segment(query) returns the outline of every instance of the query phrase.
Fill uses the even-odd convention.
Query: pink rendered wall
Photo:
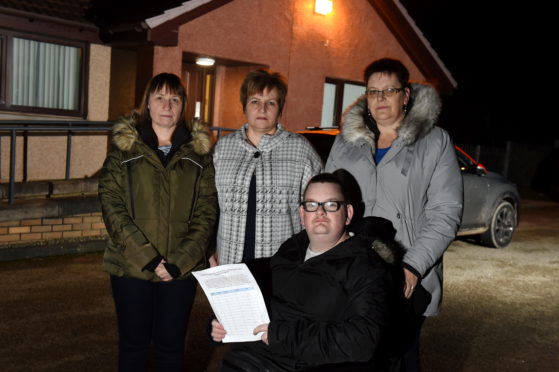
[[[241,103],[239,90],[242,83],[248,73],[258,68],[257,66],[240,66],[238,67],[229,67],[225,68],[220,72],[223,74],[222,78],[221,90],[216,101],[216,106],[220,106],[214,108],[214,112],[219,112],[219,116],[216,116],[214,126],[218,126],[232,128],[239,128],[246,122],[246,118],[243,112],[243,108]]]
[[[282,121],[288,129],[297,130],[309,125],[316,125],[320,122],[324,80],[328,77],[361,81],[364,68],[373,60],[383,57],[399,58],[409,68],[412,80],[424,80],[423,76],[388,29],[367,0],[356,0],[350,1],[334,0],[334,12],[324,17],[313,12],[314,0],[282,0],[272,1],[250,0],[236,0],[180,27],[178,48],[159,48],[154,59],[154,71],[162,71],[162,66],[171,70],[171,63],[178,63],[177,51],[187,51],[267,66],[286,75],[289,82],[289,92]],[[220,111],[218,115],[227,126],[234,124],[225,121],[225,112]],[[226,89],[228,93],[235,89]],[[222,98],[221,103],[226,103]]]

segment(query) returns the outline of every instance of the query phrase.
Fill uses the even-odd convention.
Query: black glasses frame
[[[344,201],[327,201],[323,202],[309,201],[304,201],[300,203],[300,204],[306,212],[316,212],[321,206],[325,212],[336,212],[340,209],[342,205],[347,205],[348,203]],[[336,206],[334,210],[334,208],[327,207],[328,204]],[[314,205],[310,208],[309,210],[309,205]],[[330,204],[330,203],[334,203],[335,204]]]

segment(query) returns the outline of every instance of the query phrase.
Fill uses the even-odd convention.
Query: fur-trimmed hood
[[[351,224],[350,229],[351,232],[357,235],[372,241],[372,249],[387,263],[393,265],[401,265],[405,251],[404,247],[395,240],[396,231],[390,221],[384,218],[372,216],[357,219]]]
[[[134,113],[130,116],[119,119],[113,126],[113,134],[112,141],[119,150],[124,151],[130,151],[135,143],[142,141],[138,129],[138,121],[139,117],[137,113]],[[192,124],[191,134],[192,138],[191,143],[195,152],[200,155],[208,155],[211,151],[212,144],[208,128],[201,122],[199,120],[195,120]]]
[[[425,135],[432,129],[436,122],[441,109],[441,103],[439,95],[432,86],[424,84],[411,84],[411,89],[412,107],[407,113],[402,124],[398,130],[398,138],[400,138],[405,146],[412,144]],[[347,142],[354,143],[360,140],[364,140],[375,149],[376,138],[374,133],[368,129],[364,118],[366,114],[367,106],[367,100],[366,95],[363,95],[344,112],[342,121],[343,125],[342,132],[342,136]]]

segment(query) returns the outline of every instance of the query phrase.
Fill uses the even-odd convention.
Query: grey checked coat
[[[397,231],[396,238],[407,250],[403,262],[421,277],[421,283],[433,297],[424,315],[437,315],[442,299],[442,255],[455,237],[461,219],[463,195],[462,178],[456,158],[455,150],[447,132],[434,125],[440,110],[440,101],[437,93],[431,86],[412,84],[413,105],[398,130],[398,136],[380,163],[376,166],[374,158],[376,140],[374,133],[367,128],[364,118],[367,107],[367,99],[363,96],[344,113],[342,133],[336,138],[327,162],[326,171],[331,172],[341,168],[348,170],[358,182],[365,206],[365,216],[378,216],[390,220]]]
[[[242,261],[249,188],[252,175],[256,173],[256,213],[255,258],[268,257],[273,255],[284,241],[302,229],[298,209],[302,193],[309,179],[322,171],[322,163],[319,157],[308,141],[301,135],[286,131],[278,123],[278,129],[274,135],[266,135],[261,138],[257,149],[246,140],[247,123],[241,129],[219,140],[214,151],[214,162],[220,210],[219,224],[217,238],[217,256],[220,264],[236,263]],[[255,157],[255,152],[259,152],[259,156]]]

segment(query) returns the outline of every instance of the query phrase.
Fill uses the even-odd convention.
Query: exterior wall
[[[107,233],[100,212],[96,213],[89,213],[61,218],[42,218],[0,222],[0,249],[4,245],[23,243],[30,243],[36,241],[45,241],[58,239],[91,237],[95,236],[104,237]]]
[[[19,135],[17,140],[16,167],[16,181],[22,181],[25,177],[26,181],[52,179],[62,179],[65,175],[66,147],[66,136],[45,136],[29,135],[27,142],[27,169],[25,175],[23,166],[24,156],[24,140]],[[89,72],[87,112],[87,120],[96,121],[108,121],[111,59],[111,48],[96,44],[91,44],[89,55]],[[72,149],[71,178],[78,178],[89,177],[99,170],[106,155],[107,135],[74,135],[72,141]],[[10,147],[9,137],[1,137],[0,162],[0,181],[5,182],[9,180],[9,169]],[[58,120],[65,121],[82,119],[56,116],[1,113],[0,120]]]
[[[156,75],[163,72],[172,73],[180,77],[182,70],[182,52],[179,48],[173,47],[161,47],[159,46],[154,48],[153,59],[153,72],[152,76]],[[146,87],[142,87],[142,91],[143,89]]]
[[[364,68],[375,59],[389,57],[400,59],[409,69],[412,80],[424,80],[423,76],[367,0],[335,1],[333,13],[324,16],[313,13],[314,0],[288,0],[276,1],[238,0],[225,5],[180,27],[179,32],[179,50],[236,60],[256,65],[265,65],[285,75],[289,81],[289,92],[282,121],[291,130],[301,129],[309,125],[318,125],[321,117],[323,88],[326,77],[361,81]],[[159,53],[169,53],[171,60],[175,60],[173,48],[160,48]],[[219,125],[229,126],[225,111],[218,114],[222,121]],[[155,62],[154,71],[160,71],[159,62],[165,60],[161,55]],[[223,90],[233,92],[232,88]]]
[[[246,120],[240,100],[239,90],[244,79],[247,74],[257,68],[256,66],[242,66],[240,67],[231,67],[221,68],[217,73],[217,79],[221,80],[215,84],[219,87],[219,91],[216,90],[216,103],[214,109],[215,116],[214,119],[214,126],[233,128],[238,128],[246,122]]]
[[[111,56],[110,98],[109,101],[109,112],[108,117],[111,122],[117,119],[121,116],[129,114],[135,108],[135,90],[137,63],[137,52],[133,51],[113,48]]]

